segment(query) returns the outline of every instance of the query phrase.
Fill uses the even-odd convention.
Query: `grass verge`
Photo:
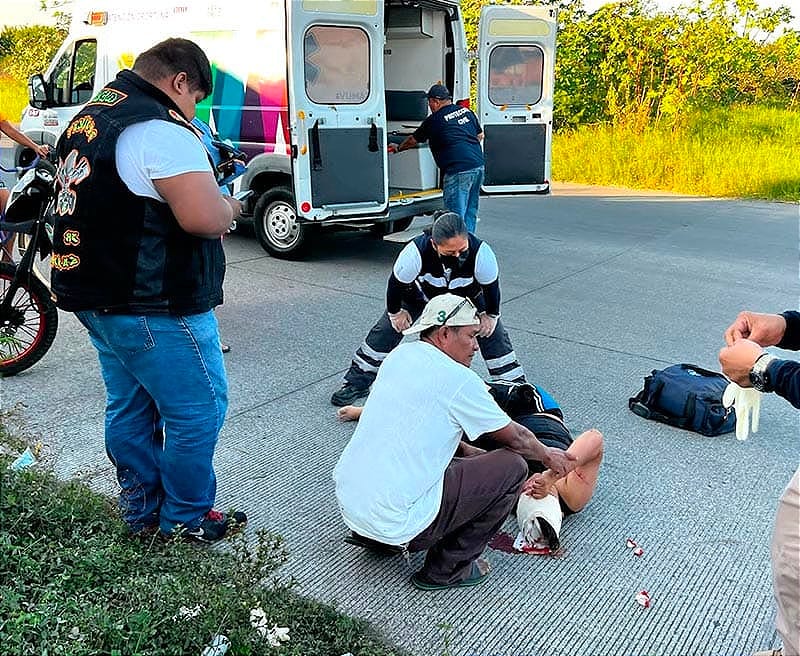
[[[9,469],[10,461],[28,445],[27,440],[8,433],[8,415],[0,415],[0,651],[6,656],[38,654],[79,656],[102,654],[135,656],[199,656],[215,635],[224,634],[231,642],[227,655],[283,654],[301,656],[388,656],[402,652],[389,646],[364,622],[347,617],[331,607],[303,598],[293,590],[293,582],[278,581],[273,574],[287,557],[280,537],[262,530],[230,539],[226,550],[201,548],[177,541],[165,543],[155,538],[143,542],[129,537],[113,503],[77,481],[62,481],[40,464],[18,472]],[[262,609],[266,629],[288,626],[288,640],[275,647],[251,625],[252,609]]]
[[[800,112],[748,105],[713,109],[692,114],[683,123],[670,126],[649,126],[641,130],[625,125],[586,126],[553,136],[552,175],[554,180],[668,191],[697,195],[791,201],[800,201]]]

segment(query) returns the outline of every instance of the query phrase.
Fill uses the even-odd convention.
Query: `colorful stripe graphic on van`
[[[222,138],[230,140],[251,157],[264,153],[289,153],[287,146],[289,142],[288,93],[286,78],[286,54],[282,47],[276,49],[277,37],[275,30],[259,30],[247,39],[243,35],[225,31],[196,33],[192,35],[203,45],[212,62],[213,93],[198,106],[197,115],[214,129]],[[250,52],[264,52],[270,55],[257,59],[250,56]]]

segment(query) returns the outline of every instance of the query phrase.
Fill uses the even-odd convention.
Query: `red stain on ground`
[[[501,531],[496,534],[488,543],[488,547],[501,552],[513,554],[522,554],[520,553],[539,555],[547,555],[557,557],[561,557],[564,553],[562,547],[553,553],[549,548],[538,549],[530,547],[521,552],[515,549],[513,545],[516,538],[507,532]]]
[[[506,532],[501,531],[491,538],[488,544],[490,548],[507,553],[518,554],[519,552],[513,548],[514,536]]]

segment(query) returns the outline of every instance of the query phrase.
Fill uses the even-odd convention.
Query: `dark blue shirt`
[[[477,118],[470,109],[456,104],[448,104],[427,117],[413,135],[417,143],[429,141],[431,151],[438,166],[445,174],[457,173],[484,166],[484,158],[478,137],[482,130]]]

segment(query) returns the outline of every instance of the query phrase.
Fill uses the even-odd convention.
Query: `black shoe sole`
[[[349,393],[346,397],[342,396],[338,396],[338,391],[332,395],[330,401],[332,405],[339,407],[343,407],[347,405],[350,405],[357,400],[366,397],[369,393],[369,388],[361,390],[356,390],[355,392]]]
[[[399,546],[384,544],[373,540],[352,532],[352,533],[343,539],[346,543],[366,549],[375,553],[386,556],[393,556],[403,553],[403,548]]]

